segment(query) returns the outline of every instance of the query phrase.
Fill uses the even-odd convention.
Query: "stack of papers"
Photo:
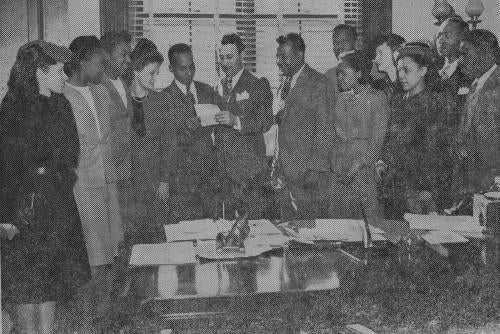
[[[166,265],[172,265],[192,263],[196,263],[193,242],[180,242],[178,243],[148,244],[139,244],[133,246],[129,264],[131,266],[143,266]]]
[[[316,228],[303,228],[299,229],[299,234],[306,239],[315,240],[335,241],[358,242],[364,241],[365,235],[365,224],[363,220],[345,219],[316,219]],[[383,236],[383,232],[381,229],[371,226],[370,227],[371,236],[373,241],[382,241],[386,240]]]
[[[410,214],[406,213],[403,218],[409,223],[411,229],[442,231],[469,232],[475,233],[476,232],[481,232],[484,228],[475,220],[473,216],[449,216],[427,215]]]
[[[443,243],[465,243],[469,241],[464,237],[456,233],[449,231],[432,231],[427,234],[422,236],[423,239],[428,243],[432,245],[435,245]]]

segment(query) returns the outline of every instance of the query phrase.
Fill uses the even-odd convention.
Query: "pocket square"
[[[245,100],[249,98],[249,95],[247,91],[245,91],[243,92],[238,94],[237,92],[236,95],[236,101],[240,101]]]
[[[460,95],[465,95],[469,93],[470,91],[471,90],[467,87],[460,87],[457,94]]]

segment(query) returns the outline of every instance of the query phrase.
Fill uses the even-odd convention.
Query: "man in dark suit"
[[[203,127],[195,109],[195,104],[215,104],[217,100],[211,86],[197,81],[193,81],[195,73],[195,64],[191,47],[185,44],[176,44],[169,49],[168,56],[170,64],[169,68],[174,76],[173,83],[161,92],[153,95],[145,102],[145,114],[146,128],[151,130],[151,136],[158,138],[158,147],[155,158],[156,166],[152,166],[155,182],[158,186],[158,196],[163,200],[170,203],[170,223],[176,223],[182,220],[198,219],[215,216],[217,208],[214,203],[214,199],[218,185],[215,166],[215,149],[212,138],[213,127]]]
[[[280,199],[282,218],[292,215],[302,219],[323,217],[327,214],[328,204],[328,195],[329,153],[331,146],[333,130],[329,102],[329,87],[327,77],[304,63],[305,45],[301,36],[293,33],[277,38],[278,45],[277,51],[277,65],[286,78],[281,91],[281,96],[284,101],[283,107],[277,116],[279,135],[278,162],[284,178],[286,189],[282,189]],[[295,212],[288,210],[292,206]]]
[[[244,68],[243,63],[244,44],[239,36],[235,34],[223,36],[219,53],[220,59],[220,64],[225,76],[218,85],[217,89],[220,100],[219,106],[222,111],[216,115],[216,121],[220,124],[215,127],[215,142],[217,151],[218,165],[221,177],[224,182],[226,204],[229,203],[227,214],[231,217],[237,208],[244,209],[248,212],[250,218],[262,218],[265,210],[265,189],[267,184],[268,170],[264,138],[263,134],[268,131],[273,122],[272,107],[273,97],[268,80],[264,78],[257,78]]]
[[[102,83],[108,91],[111,98],[110,115],[110,134],[111,156],[116,168],[119,202],[125,233],[128,233],[132,224],[131,220],[133,211],[133,189],[131,179],[131,124],[133,112],[133,108],[129,90],[122,77],[126,72],[130,64],[131,42],[131,36],[126,32],[111,32],[104,34],[101,38],[101,44],[107,55],[105,63],[105,74],[103,77]]]
[[[500,156],[499,152],[500,142],[500,69],[496,63],[499,56],[499,47],[497,37],[488,30],[479,29],[465,33],[460,48],[460,55],[459,66],[467,76],[473,80],[470,91],[467,96],[464,109],[456,139],[455,156],[457,158],[454,176],[454,191],[455,195],[462,193],[475,193],[486,190],[493,184],[495,176],[500,176]]]
[[[458,128],[459,122],[463,109],[468,89],[471,83],[471,79],[464,75],[458,64],[460,55],[459,50],[460,44],[465,33],[469,31],[469,25],[459,17],[454,16],[444,21],[440,27],[436,37],[436,45],[438,53],[443,58],[444,62],[443,66],[439,72],[440,78],[438,89],[442,92],[452,97],[454,101],[455,105],[453,109],[453,115],[450,115],[450,133],[455,133]]]
[[[345,24],[340,24],[334,27],[332,35],[332,39],[333,51],[339,63],[346,55],[351,54],[355,52],[355,47],[358,35],[355,28],[349,25]],[[338,93],[337,72],[337,66],[336,66],[326,71],[325,74],[331,87],[332,96],[330,104],[333,106],[335,105],[335,100]]]

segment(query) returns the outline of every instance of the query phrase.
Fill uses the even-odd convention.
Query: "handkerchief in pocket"
[[[237,92],[236,95],[236,101],[240,101],[245,100],[249,98],[249,95],[247,91],[245,91],[243,92],[238,94]]]

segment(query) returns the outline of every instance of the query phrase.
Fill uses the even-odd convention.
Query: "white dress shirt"
[[[110,79],[111,83],[112,83],[119,94],[125,107],[127,108],[127,98],[126,93],[122,80],[118,78],[119,79],[114,80]]]
[[[180,82],[176,79],[173,80],[184,95],[187,95],[187,86]],[[195,103],[198,104],[198,99],[197,92],[194,81],[193,81],[190,86],[190,91],[193,95],[195,99]]]

